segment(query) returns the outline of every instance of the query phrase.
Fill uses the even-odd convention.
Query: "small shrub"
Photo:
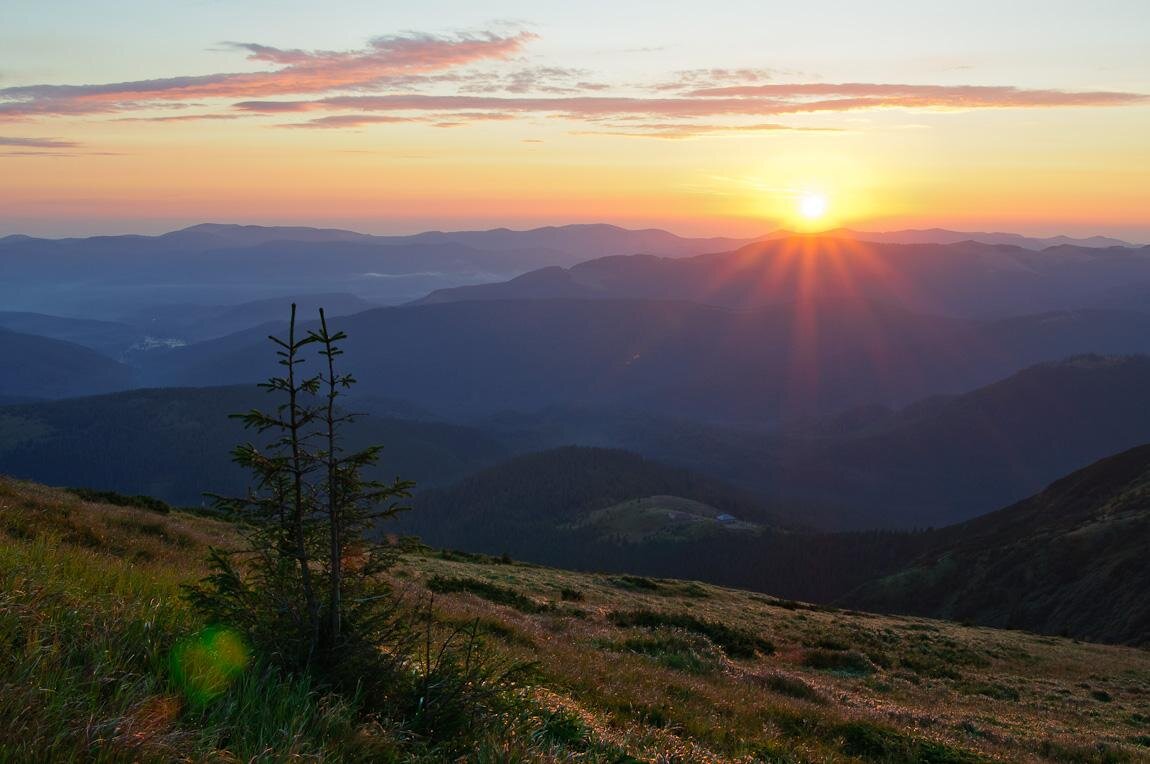
[[[702,586],[694,582],[689,582],[679,587],[679,594],[686,597],[702,599],[710,598],[710,593]]]
[[[649,578],[638,576],[623,575],[611,579],[612,585],[623,589],[639,591],[646,591],[650,592],[657,591],[661,588],[658,582]]]
[[[959,680],[962,676],[949,664],[932,655],[912,654],[900,656],[900,665],[921,676],[943,679]]]
[[[1104,690],[1095,690],[1091,692],[1091,697],[1100,702],[1107,703],[1112,702],[1113,698],[1111,694]]]
[[[585,597],[581,591],[567,587],[563,587],[560,592],[560,598],[564,601],[570,601],[579,602],[584,601]]]
[[[633,637],[626,639],[618,645],[619,649],[644,655],[655,659],[661,664],[672,669],[697,674],[709,673],[720,667],[721,655],[711,642],[704,637],[672,632],[648,637]]]
[[[775,673],[755,678],[768,690],[790,697],[820,704],[827,704],[827,700],[824,696],[804,681],[796,677]]]
[[[859,652],[850,650],[813,649],[806,651],[803,657],[803,665],[820,670],[824,670],[847,675],[860,675],[871,674],[876,670],[874,665],[866,656]]]

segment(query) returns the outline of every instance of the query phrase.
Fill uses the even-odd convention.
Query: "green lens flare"
[[[242,636],[234,630],[221,626],[212,626],[204,629],[178,643],[173,650],[170,658],[172,678],[192,704],[203,704],[223,694],[246,668],[250,659],[250,652]]]

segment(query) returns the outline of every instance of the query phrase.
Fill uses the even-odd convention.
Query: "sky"
[[[578,3],[440,0],[418,2],[257,0],[124,1],[0,0],[0,232],[55,236],[164,231],[202,222],[335,226],[373,233],[604,222],[697,235],[757,235],[780,227],[812,230],[843,225],[865,230],[935,227],[1150,239],[1150,4],[1144,0],[968,2],[582,1]]]

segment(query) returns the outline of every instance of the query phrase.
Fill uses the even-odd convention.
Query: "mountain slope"
[[[1150,446],[1142,446],[1102,460],[1051,484],[1045,491],[1012,506],[943,531],[931,551],[907,569],[865,586],[845,599],[856,607],[919,614],[1088,639],[1150,645],[1150,567],[1146,563],[1146,551],[1150,542]]]
[[[848,513],[840,518],[839,527],[920,527],[950,524],[1026,497],[1074,468],[1150,440],[1150,410],[1144,404],[1150,385],[1150,359],[1145,356],[1085,356],[1033,367],[993,384],[958,396],[928,399],[854,429],[822,436],[785,438],[774,447],[773,467],[762,472],[764,482],[773,482],[778,492],[817,504],[839,503]]]
[[[132,373],[129,368],[89,348],[70,342],[0,329],[0,358],[6,359],[0,375],[0,395],[15,397],[57,398],[106,392],[132,386]]]

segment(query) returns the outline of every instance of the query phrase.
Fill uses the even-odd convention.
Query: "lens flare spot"
[[[221,626],[213,626],[204,629],[178,643],[170,654],[171,675],[176,685],[180,687],[192,704],[201,705],[223,694],[244,671],[250,661],[250,652],[243,637],[237,631]]]

